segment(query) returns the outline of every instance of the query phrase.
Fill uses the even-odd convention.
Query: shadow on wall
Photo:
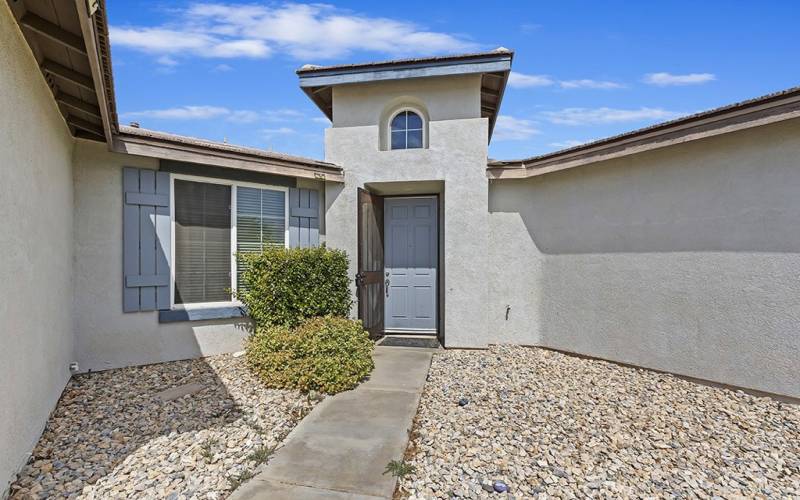
[[[535,250],[514,265],[542,270],[531,278],[529,304],[538,328],[540,345],[790,396],[800,396],[796,380],[796,360],[800,353],[796,332],[800,283],[800,206],[797,199],[800,179],[800,122],[779,124],[620,159],[518,181],[493,181],[490,188],[490,212],[518,215],[521,225],[514,235],[518,247],[535,245]],[[507,276],[524,274],[525,268],[503,271]]]
[[[566,254],[628,252],[800,252],[800,205],[797,201],[800,181],[800,123],[779,125],[737,133],[594,165],[590,165],[525,180],[493,181],[490,191],[490,212],[518,212],[538,250],[546,254]]]

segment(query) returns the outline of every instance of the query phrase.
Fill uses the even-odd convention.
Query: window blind
[[[231,187],[225,185],[179,180],[174,181],[175,219],[175,304],[182,304],[230,301],[231,272],[231,219],[230,215],[231,195]]]
[[[241,253],[257,253],[262,251],[265,246],[285,246],[285,228],[286,207],[285,192],[276,190],[252,188],[239,186],[237,190],[237,229],[236,233],[237,243],[237,251]],[[245,290],[241,278],[245,268],[244,262],[240,258],[237,264],[237,286],[239,290]]]

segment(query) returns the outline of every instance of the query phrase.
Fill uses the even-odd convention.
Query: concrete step
[[[432,349],[442,349],[437,337],[429,335],[397,334],[390,334],[384,336],[378,341],[377,345],[385,347],[406,347]]]

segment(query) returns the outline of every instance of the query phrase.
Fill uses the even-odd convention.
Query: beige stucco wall
[[[487,156],[488,121],[480,117],[480,76],[463,76],[351,85],[333,88],[334,126],[326,131],[326,159],[345,168],[345,185],[329,183],[326,188],[326,207],[327,241],[330,246],[346,250],[351,258],[350,276],[355,276],[357,253],[357,188],[376,182],[437,181],[444,193],[439,207],[443,212],[441,247],[443,266],[438,270],[444,277],[444,316],[445,342],[451,347],[486,345],[487,317],[486,311],[487,289],[485,274],[488,250],[487,207],[488,183],[484,172]],[[387,110],[405,102],[421,105],[428,116],[429,147],[425,149],[394,151],[380,151],[379,132],[381,121]]]
[[[800,389],[800,120],[794,120],[529,179],[493,182],[488,193],[493,240],[491,247],[490,340],[541,345],[744,387],[798,397]],[[506,304],[513,305],[508,322],[503,317]]]
[[[432,121],[475,118],[480,116],[480,75],[456,76],[380,82],[337,86],[333,90],[333,128],[379,125],[379,120],[386,109],[396,104],[421,104],[425,107],[424,111]]]
[[[156,159],[109,153],[105,145],[86,141],[77,141],[74,158],[75,182],[75,304],[74,309],[77,357],[82,371],[96,370],[190,358],[239,350],[250,326],[248,321],[240,319],[167,323],[159,324],[157,312],[122,313],[122,167],[127,166],[156,169],[159,163]]]
[[[0,150],[0,257],[0,395],[0,497],[32,449],[70,374],[68,364],[73,358],[73,340],[71,320],[71,278],[72,249],[70,243],[72,236],[72,139],[32,55],[4,1],[0,8]]]

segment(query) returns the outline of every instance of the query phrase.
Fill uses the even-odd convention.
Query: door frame
[[[385,303],[383,285],[385,243],[383,231],[384,217],[384,197],[371,192],[366,189],[358,188],[357,217],[357,273],[355,277],[356,292],[357,296],[358,317],[364,324],[365,329],[369,332],[371,338],[378,338],[384,334],[384,325]],[[364,229],[365,220],[363,219],[362,204],[364,197],[368,197],[372,206],[377,208],[381,216],[375,220],[377,233],[380,243],[379,261],[381,266],[380,270],[365,270],[364,253],[365,238]],[[375,287],[369,285],[377,285],[377,293],[380,304],[378,318],[372,315],[369,300],[369,293],[376,293]]]
[[[442,318],[440,309],[444,305],[440,299],[440,295],[442,288],[442,279],[443,275],[442,268],[442,238],[441,238],[443,222],[441,218],[441,197],[439,193],[431,193],[429,194],[415,194],[389,195],[383,196],[384,201],[391,199],[406,199],[423,198],[436,200],[435,206],[436,234],[435,240],[437,249],[435,262],[436,266],[436,287],[434,300],[435,308],[435,317],[434,319],[435,329],[431,330],[418,331],[412,330],[394,330],[390,331],[385,327],[386,303],[384,300],[384,335],[389,334],[395,334],[427,336],[436,337],[443,341],[443,329],[440,319]],[[386,252],[386,238],[385,234],[383,239],[384,249],[384,269],[383,274],[385,277],[386,262],[385,258]],[[387,211],[384,209],[384,217],[383,226],[386,227],[386,221]]]

